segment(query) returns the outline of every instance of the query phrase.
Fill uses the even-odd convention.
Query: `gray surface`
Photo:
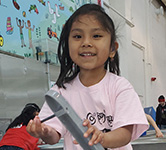
[[[63,150],[63,145],[61,146],[56,144],[54,145],[47,145],[49,144],[38,147],[41,149],[39,150]]]
[[[150,144],[137,145],[133,145],[133,150],[165,150],[166,148],[166,143],[152,143]]]
[[[59,142],[59,143],[52,145],[47,144],[43,145],[39,145],[38,147],[42,150],[63,150],[63,140],[62,138]]]
[[[147,135],[142,137],[141,137],[133,142],[132,143],[133,149],[136,150],[162,150],[166,149],[166,132],[165,130],[161,130],[164,135],[164,138],[156,138],[154,129],[153,131],[151,131],[147,132]]]
[[[0,118],[11,118],[13,119],[20,114],[21,110],[22,110],[26,103],[33,102],[37,103],[40,107],[42,106],[45,99],[44,95],[48,90],[48,76],[46,72],[46,66],[44,63],[36,61],[36,60],[28,58],[20,58],[12,56],[7,55],[0,53]]]

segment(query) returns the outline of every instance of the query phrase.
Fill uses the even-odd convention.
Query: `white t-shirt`
[[[98,83],[90,87],[86,87],[80,82],[78,74],[74,80],[69,83],[65,84],[66,89],[59,88],[55,85],[52,89],[60,93],[68,102],[77,113],[81,119],[89,119],[93,125],[94,125],[100,130],[106,129],[111,131],[124,126],[129,125],[134,125],[133,130],[132,137],[132,141],[138,138],[142,133],[148,129],[148,123],[144,112],[138,96],[129,82],[124,78],[111,73],[107,72],[104,78]],[[61,135],[64,139],[64,150],[82,150],[81,145],[74,145],[73,142],[74,139],[70,133],[66,129],[56,117],[44,123],[56,129]],[[45,102],[41,110],[39,115],[41,119],[43,119],[49,116],[53,113],[50,109],[46,102]],[[131,144],[129,144],[120,148],[116,148],[116,150],[132,150]]]

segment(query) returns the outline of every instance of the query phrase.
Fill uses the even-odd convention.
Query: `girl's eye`
[[[97,38],[103,37],[100,35],[95,35],[92,37]]]
[[[81,35],[76,35],[72,37],[78,39],[81,38]]]

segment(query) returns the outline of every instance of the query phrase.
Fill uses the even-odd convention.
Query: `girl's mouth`
[[[81,53],[80,56],[86,56],[84,57],[89,56],[95,56],[97,54],[91,53]]]

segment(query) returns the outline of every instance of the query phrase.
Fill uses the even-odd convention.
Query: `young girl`
[[[118,44],[116,40],[115,30],[113,21],[111,19],[99,5],[93,4],[86,4],[79,8],[66,22],[61,34],[58,50],[58,54],[61,67],[60,73],[55,86],[52,89],[60,93],[69,103],[77,113],[84,121],[82,126],[87,126],[88,130],[83,134],[86,139],[92,132],[92,137],[89,143],[90,146],[100,142],[104,148],[110,148],[118,150],[131,150],[130,141],[134,140],[140,136],[144,131],[148,129],[148,123],[139,99],[133,88],[125,78],[118,76],[120,71],[119,69]],[[42,138],[46,143],[53,144],[57,143],[61,137],[63,137],[65,150],[82,150],[81,146],[76,142],[70,133],[56,117],[42,124],[40,120],[52,114],[52,112],[46,102],[42,108],[39,117],[35,117],[35,119],[30,121],[26,130],[33,136]]]

